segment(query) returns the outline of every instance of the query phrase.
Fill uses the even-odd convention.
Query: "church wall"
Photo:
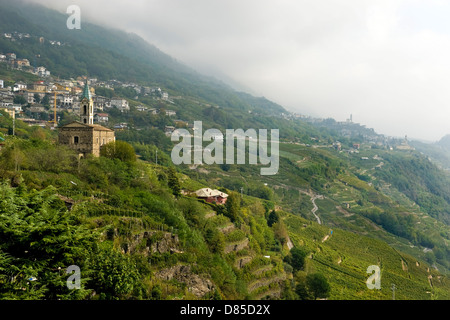
[[[100,156],[100,150],[102,146],[111,142],[115,141],[115,133],[111,131],[97,130],[96,129],[93,133],[93,154],[96,156]]]
[[[94,147],[92,143],[93,139],[93,130],[90,128],[61,128],[59,134],[59,143],[66,145],[75,150],[85,155],[87,154],[94,153]],[[78,142],[77,144],[74,137],[78,137]]]

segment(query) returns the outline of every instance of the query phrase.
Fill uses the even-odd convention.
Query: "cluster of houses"
[[[79,112],[80,104],[80,98],[82,91],[81,83],[78,81],[69,81],[65,80],[56,82],[49,80],[40,80],[32,83],[18,82],[11,86],[7,87],[3,85],[0,89],[0,107],[7,111],[14,110],[16,115],[24,116],[23,106],[28,104],[27,112],[27,116],[33,118],[38,118],[38,115],[47,112],[50,106],[53,111],[55,104],[57,108],[57,112],[66,111],[70,113],[75,112]],[[100,114],[107,102],[98,97],[98,102],[97,106]],[[99,115],[99,119],[103,121],[108,119]]]
[[[0,63],[6,63],[11,69],[15,69],[27,72],[38,76],[43,78],[46,77],[50,77],[51,72],[43,66],[33,66],[28,59],[24,58],[18,58],[15,53],[5,53],[7,54],[0,53]]]
[[[83,89],[85,79],[80,77],[76,79],[54,81],[50,78],[29,83],[19,81],[11,86],[6,87],[4,81],[0,79],[0,108],[7,112],[12,116],[24,116],[30,120],[40,120],[43,113],[48,113],[49,118],[53,116],[53,111],[56,105],[57,114],[64,111],[71,113],[80,114],[80,99]],[[128,100],[120,97],[107,98],[96,94],[92,86],[90,90],[92,95],[94,104],[94,122],[104,124],[109,123],[109,115],[106,109],[115,108],[122,112],[126,112],[130,111],[130,106]],[[134,84],[124,84],[116,80],[111,80],[111,82],[101,82],[94,78],[87,81],[100,87],[111,87],[111,84],[129,86]],[[158,114],[160,110],[142,105],[136,107],[136,110],[143,112],[149,112],[153,114]],[[166,110],[160,109],[168,116],[175,116],[176,112],[172,110]],[[116,129],[123,129],[128,126],[120,124]],[[29,106],[25,112],[22,107],[25,105]],[[161,89],[155,88],[156,92]]]
[[[35,74],[41,77],[50,77],[51,74],[49,70],[42,66],[37,66],[36,63],[40,57],[39,54],[28,58],[30,59],[18,58],[15,53],[8,53],[4,54],[0,53],[0,62],[7,63],[12,68]],[[149,87],[143,86],[133,83],[124,83],[118,80],[112,80],[99,83],[97,85],[112,89],[117,86],[124,87],[129,87],[135,89],[136,93],[143,96],[154,96],[167,101],[171,102],[169,98],[169,94],[158,87]],[[15,31],[11,33],[2,33],[2,37],[13,42],[32,38],[42,44],[47,43],[53,46],[63,46],[67,44],[57,40],[48,40],[41,36],[34,36],[27,33],[22,33]],[[28,59],[34,60],[32,62]]]
[[[44,37],[40,36],[35,36],[31,35],[28,33],[24,33],[16,31],[12,32],[7,32],[2,34],[2,37],[13,42],[19,41],[27,39],[36,39],[40,43],[42,44],[46,42],[46,41],[53,46],[62,46],[66,44],[62,42],[57,40],[46,40]]]
[[[22,33],[15,31],[16,32],[9,33],[5,33],[4,32],[3,37],[10,40],[14,42],[15,41],[20,40],[26,38],[31,38],[31,35],[27,33]]]
[[[163,100],[168,102],[173,103],[173,101],[169,99],[169,93],[164,91],[159,87],[153,87],[143,86],[136,83],[130,82],[125,82],[118,80],[114,79],[106,81],[97,81],[97,79],[92,79],[96,86],[114,90],[115,87],[130,88],[136,91],[136,99],[139,95],[142,96],[150,96],[154,98]]]

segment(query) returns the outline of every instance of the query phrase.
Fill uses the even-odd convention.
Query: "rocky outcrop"
[[[164,269],[158,272],[155,276],[162,280],[169,281],[174,279],[179,282],[185,283],[187,287],[189,292],[200,298],[204,296],[211,291],[214,290],[214,285],[210,280],[193,273],[189,265],[178,265],[173,267]]]
[[[253,260],[253,257],[251,256],[245,256],[237,258],[237,259],[235,263],[235,267],[239,269],[243,269],[242,268]]]
[[[182,252],[178,249],[179,241],[178,236],[174,234],[168,232],[154,231],[147,231],[134,235],[132,240],[122,245],[122,249],[124,253],[131,253],[138,252],[147,255],[153,253],[163,253],[168,252],[177,253]]]
[[[239,242],[227,244],[225,247],[224,251],[226,254],[232,252],[232,251],[237,252],[247,247],[250,239],[246,238],[245,239]]]

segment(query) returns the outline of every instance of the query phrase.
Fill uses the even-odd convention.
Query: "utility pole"
[[[55,89],[54,96],[54,125],[55,129],[57,125],[57,103],[56,99],[57,99],[56,91]]]
[[[156,150],[156,157],[155,155],[156,159],[155,161],[157,166],[158,162],[158,150]]]
[[[396,288],[395,284],[392,284],[391,288],[392,292],[392,300],[395,300],[395,292]]]

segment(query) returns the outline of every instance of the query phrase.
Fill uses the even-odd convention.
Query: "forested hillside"
[[[309,299],[324,297],[335,299],[388,299],[391,291],[386,286],[380,291],[372,291],[365,288],[366,269],[369,265],[381,263],[384,277],[398,284],[398,299],[426,299],[431,291],[434,299],[449,299],[449,280],[421,260],[392,248],[386,242],[335,227],[328,226],[279,208],[287,202],[279,200],[280,189],[273,190],[256,181],[248,183],[254,186],[243,195],[226,188],[231,197],[225,206],[207,204],[187,195],[201,187],[211,187],[211,181],[192,180],[172,166],[162,166],[136,159],[127,146],[109,157],[78,159],[73,152],[55,143],[49,131],[23,127],[30,138],[9,139],[0,154],[0,174],[3,180],[1,187],[0,228],[1,246],[0,265],[2,273],[1,298],[8,299],[242,299],[248,298]],[[69,265],[78,265],[82,271],[82,290],[69,290],[66,285],[67,276],[64,272]],[[310,208],[305,204],[298,213],[306,215]],[[329,207],[318,202],[320,210]]]

